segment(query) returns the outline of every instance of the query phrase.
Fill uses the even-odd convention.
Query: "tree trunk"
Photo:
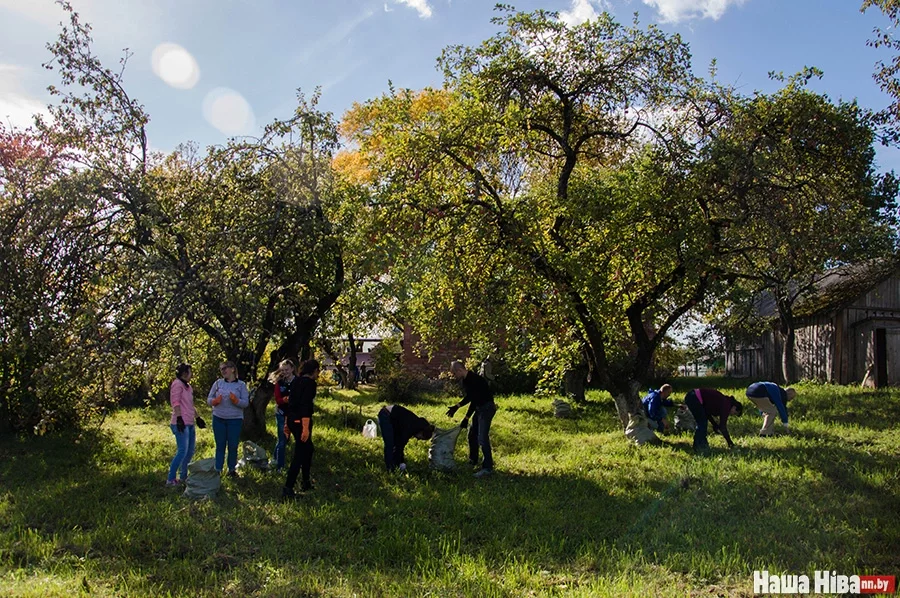
[[[640,383],[635,380],[630,380],[627,384],[625,389],[623,389],[619,392],[612,392],[614,399],[618,416],[623,430],[627,427],[630,416],[639,412],[641,408],[639,391],[640,387]]]
[[[570,366],[564,373],[564,388],[565,396],[571,401],[578,404],[584,404],[586,401],[585,391],[588,368],[586,363],[582,362]]]
[[[792,309],[792,304],[790,300],[786,298],[782,298],[777,301],[777,306],[779,313],[779,318],[780,330],[783,342],[781,365],[782,383],[789,384],[794,381],[794,359],[795,337],[795,324]]]
[[[257,441],[266,437],[267,406],[274,396],[274,386],[266,380],[262,380],[258,386],[251,391],[250,404],[244,410],[244,417],[242,431],[242,436],[246,439]]]
[[[345,387],[350,390],[356,390],[358,385],[358,381],[357,377],[358,369],[356,364],[357,360],[356,355],[357,355],[354,335],[349,332],[347,337],[349,350],[348,357],[348,374]]]
[[[242,437],[246,439],[256,441],[266,438],[267,434],[266,427],[268,406],[274,396],[274,386],[264,376],[257,381],[248,381],[248,387],[255,383],[254,387],[250,389],[250,403],[244,410],[244,420],[242,430]],[[280,346],[271,353],[266,373],[276,370],[283,359],[291,359],[299,366],[301,359],[310,359],[310,340],[312,333],[310,326],[317,325],[318,319],[308,318],[298,323],[292,334],[284,340]]]
[[[793,326],[790,326],[786,333],[782,333],[783,341],[783,347],[781,364],[783,383],[788,384],[794,383],[794,359],[795,337],[795,330]]]

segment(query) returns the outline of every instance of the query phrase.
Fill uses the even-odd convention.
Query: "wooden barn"
[[[838,268],[830,272],[817,284],[815,293],[797,303],[794,310],[797,320],[794,360],[794,372],[798,379],[809,379],[841,384],[862,384],[874,386],[900,385],[900,268],[896,262],[881,261]],[[772,330],[748,342],[726,342],[726,375],[763,380],[781,381],[782,339]],[[771,298],[764,298],[758,307],[760,315],[777,318],[774,302]]]

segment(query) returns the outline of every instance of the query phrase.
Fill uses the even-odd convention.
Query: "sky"
[[[150,116],[149,139],[151,147],[166,152],[189,140],[204,146],[224,143],[230,136],[258,134],[265,123],[290,116],[296,104],[297,88],[310,95],[318,85],[323,90],[320,106],[340,117],[352,104],[382,95],[390,88],[441,86],[442,78],[435,65],[442,49],[452,44],[475,45],[497,32],[492,0],[70,0],[83,20],[93,25],[94,49],[106,65],[114,68],[126,47],[132,53],[124,73],[127,92],[142,103]],[[862,106],[879,109],[889,102],[872,78],[876,61],[891,57],[865,45],[875,27],[889,24],[877,10],[859,13],[860,0],[505,0],[519,10],[545,9],[559,12],[562,20],[575,24],[607,10],[621,23],[629,24],[637,11],[642,24],[656,23],[667,33],[679,33],[691,48],[695,73],[705,76],[711,60],[716,59],[719,81],[736,85],[744,93],[775,91],[779,85],[768,78],[771,71],[793,74],[806,66],[819,67],[826,75],[810,87],[834,99],[857,100]],[[45,88],[57,82],[55,74],[41,67],[51,57],[45,45],[57,37],[64,12],[51,0],[0,0],[0,122],[23,127],[52,100]],[[879,169],[900,171],[900,151],[879,148]]]

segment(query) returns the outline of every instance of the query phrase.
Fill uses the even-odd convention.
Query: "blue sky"
[[[475,45],[495,32],[491,0],[71,0],[84,19],[94,25],[95,49],[108,66],[114,66],[125,46],[134,52],[125,74],[128,92],[143,102],[151,117],[150,142],[155,149],[168,150],[188,140],[204,145],[223,143],[232,134],[253,134],[274,117],[287,117],[295,105],[295,90],[299,87],[310,94],[317,85],[323,88],[322,106],[340,116],[351,104],[385,93],[390,79],[397,87],[420,88],[442,82],[434,64],[442,48],[451,44]],[[874,26],[887,24],[879,12],[859,13],[860,0],[505,0],[521,10],[541,8],[557,11],[573,22],[606,10],[626,24],[637,11],[643,23],[657,22],[666,32],[678,33],[691,45],[696,73],[704,74],[711,59],[717,59],[720,80],[738,85],[745,93],[778,87],[767,78],[770,71],[793,73],[807,65],[820,67],[826,75],[812,87],[834,98],[856,99],[865,107],[880,108],[888,102],[870,76],[881,53],[865,46]],[[54,75],[40,67],[50,56],[44,45],[56,37],[62,12],[51,0],[0,0],[0,120],[17,125],[27,124],[29,113],[42,110],[49,98],[45,86],[55,82]],[[900,170],[900,152],[879,149],[880,166]]]

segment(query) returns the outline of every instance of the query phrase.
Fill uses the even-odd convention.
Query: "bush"
[[[493,369],[494,379],[492,386],[494,393],[500,395],[533,394],[537,387],[538,381],[538,377],[537,373],[513,368],[504,361],[494,364]]]
[[[421,400],[423,396],[430,394],[447,394],[451,389],[446,382],[440,379],[431,379],[416,371],[402,367],[395,367],[384,373],[379,375],[376,379],[377,395],[380,401],[388,403],[410,404]]]

